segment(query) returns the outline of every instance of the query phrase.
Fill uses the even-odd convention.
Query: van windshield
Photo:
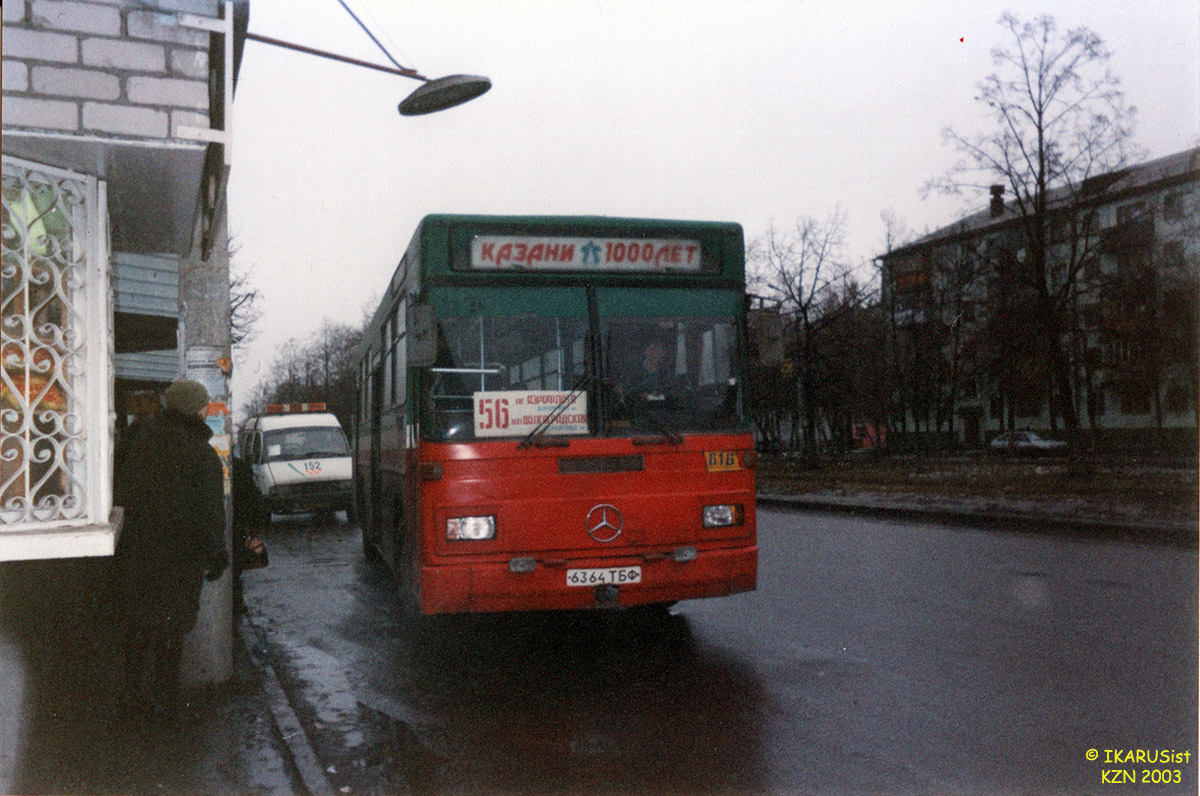
[[[349,455],[347,442],[341,429],[333,426],[316,426],[281,429],[263,432],[263,462],[318,458],[341,457]]]

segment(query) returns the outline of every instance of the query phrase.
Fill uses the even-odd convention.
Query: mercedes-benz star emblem
[[[619,510],[611,504],[598,504],[587,513],[586,524],[588,534],[595,540],[602,543],[610,542],[614,540],[621,534],[623,526],[623,519]]]

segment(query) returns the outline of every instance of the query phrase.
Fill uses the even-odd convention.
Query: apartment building
[[[894,397],[910,429],[952,433],[967,447],[981,446],[1003,429],[1030,428],[1104,449],[1169,447],[1195,451],[1197,420],[1197,302],[1200,297],[1200,150],[1192,149],[1084,180],[1081,184],[1048,193],[1043,227],[1045,257],[1039,262],[1033,247],[1038,234],[1030,214],[1007,202],[1003,186],[992,186],[989,207],[882,256],[883,297],[890,314],[899,379]]]

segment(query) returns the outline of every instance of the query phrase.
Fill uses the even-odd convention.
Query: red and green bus
[[[666,605],[684,599],[723,596],[755,589],[757,572],[754,473],[757,458],[744,400],[747,351],[743,232],[738,224],[601,217],[544,217],[432,215],[423,218],[360,345],[354,436],[354,485],[364,553],[394,569],[403,598],[423,614]]]

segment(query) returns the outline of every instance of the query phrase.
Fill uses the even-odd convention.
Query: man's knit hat
[[[197,382],[186,379],[178,379],[171,383],[165,392],[165,402],[167,409],[186,415],[194,415],[207,405],[209,397],[204,386]]]

